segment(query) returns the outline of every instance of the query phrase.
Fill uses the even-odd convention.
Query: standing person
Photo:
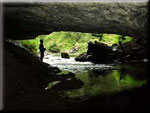
[[[43,40],[40,40],[39,51],[40,49],[40,59],[42,62],[44,57],[44,53],[46,49],[45,47],[44,49]]]
[[[122,41],[126,39],[125,37],[121,37],[118,42],[122,50],[123,55],[125,51],[123,45]]]
[[[125,37],[121,37],[118,42],[122,50],[122,52],[120,60],[122,62],[124,62],[124,58],[123,58],[125,55],[125,51],[123,46],[123,42],[122,41],[126,39]]]

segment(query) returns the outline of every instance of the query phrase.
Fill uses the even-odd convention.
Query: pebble
[[[148,62],[148,59],[144,58],[146,59],[143,59],[143,62]]]

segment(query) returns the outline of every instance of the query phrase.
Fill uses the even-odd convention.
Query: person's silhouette
[[[44,52],[46,49],[45,47],[44,49],[43,40],[40,40],[39,51],[40,49],[40,60],[43,61],[44,56]]]

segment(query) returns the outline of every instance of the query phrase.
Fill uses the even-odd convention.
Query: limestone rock
[[[90,3],[86,2],[84,3],[25,3],[27,4],[21,3],[6,3],[5,2],[3,12],[4,10],[4,34],[5,38],[18,39],[25,39],[34,38],[39,35],[44,34],[50,34],[51,32],[58,31],[75,31],[81,32],[108,33],[113,33],[122,35],[131,36],[137,38],[143,38],[147,37],[147,33],[148,29],[147,30],[148,20],[148,3],[146,2],[130,2],[110,3],[102,2]]]

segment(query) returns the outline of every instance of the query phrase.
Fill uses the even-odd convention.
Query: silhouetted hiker
[[[121,42],[127,38],[123,37],[122,37],[118,40],[120,41],[118,42],[122,50],[121,58],[120,61],[123,62],[124,62],[124,59],[123,58],[125,54],[125,51],[123,46],[123,42]],[[121,40],[122,40],[122,41],[121,41]]]
[[[40,40],[39,51],[40,49],[40,60],[43,61],[44,56],[44,52],[46,49],[45,47],[44,49],[43,40]]]
[[[120,46],[123,53],[124,53],[124,48],[121,41],[118,42]]]
[[[122,44],[123,44],[121,40],[122,39],[123,40],[127,39],[125,37],[121,37],[119,40],[119,42],[118,42],[122,50],[122,51],[124,55],[125,50],[124,52],[124,48]]]

